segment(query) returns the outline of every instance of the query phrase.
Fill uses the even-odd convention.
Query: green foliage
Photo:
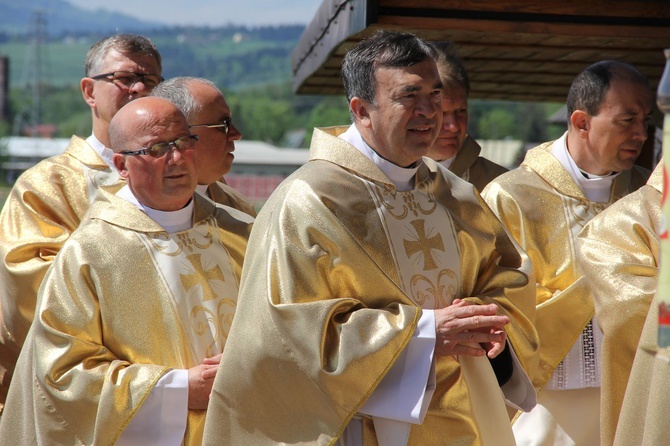
[[[514,117],[507,110],[500,108],[492,108],[494,109],[487,110],[477,124],[478,133],[481,138],[493,140],[509,138],[514,138],[515,129]]]
[[[314,127],[324,127],[336,125],[350,125],[352,121],[349,112],[346,97],[342,96],[336,96],[334,97],[329,97],[321,101],[316,105],[312,109],[307,120],[307,133],[304,146],[309,148]]]
[[[290,129],[293,123],[293,116],[290,102],[286,100],[267,100],[261,97],[253,97],[244,99],[240,98],[235,98],[231,100],[231,110],[235,120],[235,124],[246,139],[264,141],[270,143],[277,143],[282,140],[285,132]]]
[[[562,105],[558,104],[550,104],[523,102],[491,101],[485,100],[469,100],[469,132],[476,139],[501,139],[510,138],[528,142],[540,143],[556,138],[564,132],[565,128],[549,125],[546,119]]]
[[[243,133],[244,138],[264,141],[278,145],[285,144],[287,132],[305,130],[304,148],[309,146],[313,128],[335,125],[348,125],[351,121],[344,96],[307,96],[292,94],[291,54],[304,28],[299,26],[249,28],[232,25],[219,28],[175,27],[143,32],[157,45],[163,57],[163,75],[167,78],[178,76],[197,76],[211,79],[223,90],[231,107],[235,124]],[[94,34],[53,38],[41,46],[41,96],[42,122],[57,124],[57,137],[68,137],[73,134],[86,135],[91,133],[90,111],[80,96],[79,82],[83,74],[83,61],[88,48],[103,36]],[[540,142],[560,136],[564,129],[546,124],[546,118],[561,105],[554,104],[515,103],[500,101],[470,100],[470,130],[473,137],[483,139],[512,138],[530,142]],[[10,123],[31,111],[33,94],[29,82],[31,70],[35,70],[35,55],[29,39],[17,37],[0,38],[0,54],[10,57]]]

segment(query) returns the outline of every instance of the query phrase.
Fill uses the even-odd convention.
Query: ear
[[[95,106],[95,100],[94,87],[95,81],[92,79],[87,77],[81,79],[80,84],[82,95],[86,103],[92,108]]]
[[[582,110],[575,110],[570,117],[570,121],[573,128],[579,136],[585,136],[590,129],[590,124],[591,116],[586,112]]]
[[[365,127],[370,127],[371,125],[369,111],[370,104],[358,97],[353,97],[350,101],[349,105],[353,115],[357,121],[361,123]]]
[[[128,175],[128,171],[126,163],[126,158],[124,155],[117,153],[116,152],[113,156],[113,161],[116,168],[122,178],[127,179]]]

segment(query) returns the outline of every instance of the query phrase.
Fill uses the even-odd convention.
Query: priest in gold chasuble
[[[535,394],[522,368],[534,370],[537,345],[532,320],[534,302],[528,276],[520,270],[521,256],[472,186],[428,159],[409,172],[416,186],[401,191],[387,175],[395,176],[393,167],[386,172],[357,148],[364,144],[353,127],[314,130],[310,162],[281,184],[260,212],[250,242],[255,248],[247,253],[238,309],[215,384],[206,422],[205,444],[333,444],[341,438],[343,444],[420,444],[424,445],[479,444],[489,445],[514,444],[504,400],[527,410],[534,405]],[[512,322],[506,326],[508,348],[513,349],[518,359],[513,378],[501,389],[487,357],[435,356],[435,387],[422,416],[406,420],[407,429],[390,443],[384,432],[393,432],[392,412],[381,416],[370,415],[377,392],[391,393],[393,403],[381,408],[393,412],[393,407],[407,405],[407,381],[396,387],[384,384],[395,368],[424,366],[426,372],[414,384],[426,386],[426,376],[430,376],[431,357],[409,360],[410,346],[424,311],[450,306],[457,298],[480,304],[494,303]]]
[[[102,189],[81,223],[64,244],[40,288],[35,318],[17,363],[17,367],[0,424],[0,439],[8,444],[201,444],[206,406],[217,358],[223,350],[236,306],[242,263],[253,218],[239,211],[216,204],[194,192],[196,184],[194,154],[185,118],[168,100],[141,97],[120,109],[109,128],[117,130],[115,147],[151,147],[137,151],[116,151],[114,160],[127,184],[115,193]],[[144,152],[167,149],[160,156]]]
[[[595,302],[595,315],[603,334],[602,354],[601,427],[601,444],[613,444],[630,373],[636,354],[642,331],[658,282],[660,251],[659,235],[662,227],[661,199],[663,183],[662,161],[653,172],[646,185],[618,201],[590,221],[578,237],[581,264],[593,291]]]
[[[514,445],[506,403],[518,409],[531,410],[536,396],[525,370],[533,372],[537,363],[537,340],[533,322],[534,303],[532,269],[472,185],[425,157],[437,137],[441,122],[441,83],[435,62],[435,51],[428,43],[407,32],[380,31],[348,51],[341,68],[354,125],[314,131],[309,162],[284,181],[261,209],[251,236],[241,280],[239,304],[214,383],[205,428],[204,444],[398,445]]]
[[[437,139],[427,156],[435,160],[464,180],[472,183],[480,193],[491,180],[509,170],[481,156],[481,147],[468,132],[468,98],[470,91],[470,84],[467,72],[452,42],[443,41],[430,43],[437,51],[437,66],[444,89],[442,96],[442,125]]]
[[[123,184],[115,168],[106,162],[94,147],[106,148],[91,137],[87,141],[74,135],[64,153],[44,160],[22,174],[14,185],[0,213],[0,254],[2,261],[0,268],[0,299],[1,305],[0,356],[0,398],[3,403],[18,356],[31,324],[35,310],[37,291],[47,270],[64,242],[77,227],[101,186],[107,185],[119,189]]]
[[[111,118],[120,107],[133,99],[149,94],[154,80],[161,79],[161,56],[154,44],[143,36],[128,34],[118,34],[101,39],[89,49],[84,64],[85,72],[80,84],[83,99],[91,109],[92,133],[86,140],[73,135],[64,153],[46,159],[25,171],[16,181],[0,214],[0,414],[2,409],[16,362],[34,315],[37,291],[47,270],[64,242],[76,228],[96,196],[99,187],[113,185],[118,189],[122,184],[113,163],[107,130]],[[104,76],[98,80],[91,76],[113,72],[125,73],[139,70],[146,74],[130,86]]]
[[[540,367],[532,380],[538,392],[538,404],[531,412],[521,414],[513,425],[518,444],[550,445],[596,444],[600,443],[599,420],[602,333],[593,317],[594,307],[592,291],[579,263],[577,236],[590,220],[618,200],[645,185],[649,171],[633,164],[647,137],[647,120],[651,112],[652,96],[646,78],[632,66],[614,61],[603,61],[587,68],[575,78],[568,94],[568,131],[556,141],[545,143],[528,151],[521,166],[493,180],[482,193],[486,201],[531,259],[535,272],[537,309],[535,322],[540,341]]]

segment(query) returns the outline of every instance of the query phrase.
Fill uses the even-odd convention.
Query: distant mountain
[[[35,24],[38,16],[42,18],[44,27],[49,37],[57,37],[67,34],[74,35],[93,32],[104,34],[119,32],[134,32],[151,30],[165,27],[165,25],[155,22],[139,20],[122,14],[109,12],[104,10],[90,11],[80,9],[62,0],[31,0],[27,1],[7,0],[0,0],[0,33],[11,36],[28,34],[35,29]],[[35,14],[39,12],[43,13],[41,15]]]

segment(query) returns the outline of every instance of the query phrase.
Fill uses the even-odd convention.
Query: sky
[[[125,14],[132,17],[172,25],[224,26],[230,24],[251,26],[297,24],[306,25],[311,21],[322,0],[113,0],[65,0],[82,9],[94,11],[100,9],[104,9]]]

